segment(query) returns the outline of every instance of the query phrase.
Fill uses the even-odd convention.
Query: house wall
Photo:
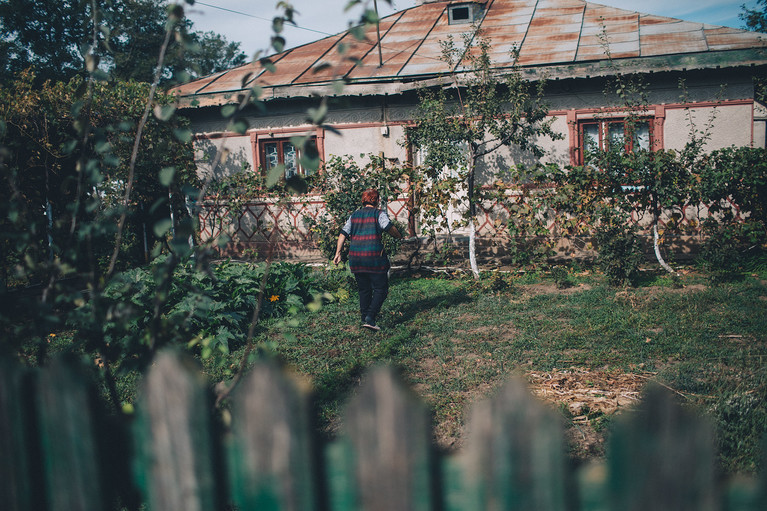
[[[682,150],[691,137],[691,133],[696,132],[695,137],[709,136],[704,147],[707,152],[731,146],[746,146],[751,145],[753,138],[753,103],[732,103],[721,105],[716,104],[686,108],[679,106],[672,108],[666,108],[664,128],[664,149]]]

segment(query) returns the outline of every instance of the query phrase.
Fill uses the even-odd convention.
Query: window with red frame
[[[288,179],[296,175],[307,176],[315,172],[310,169],[305,169],[301,164],[301,151],[291,142],[289,138],[284,139],[267,139],[259,141],[260,161],[264,172],[268,173],[270,169],[281,164],[285,166],[285,178]],[[316,156],[317,151],[316,138],[312,137],[306,142],[304,150]]]
[[[621,147],[628,153],[640,149],[650,150],[653,146],[652,121],[646,118],[629,120],[621,118],[619,119],[602,119],[584,120],[579,122],[579,159],[578,164],[583,164],[586,151],[605,150],[614,145]]]

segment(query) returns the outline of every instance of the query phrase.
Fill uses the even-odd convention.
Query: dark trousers
[[[355,273],[354,275],[358,286],[361,317],[362,321],[373,324],[388,294],[389,285],[387,273]]]

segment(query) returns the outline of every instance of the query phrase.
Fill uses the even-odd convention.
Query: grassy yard
[[[639,288],[618,289],[607,286],[599,276],[586,273],[571,277],[572,285],[562,289],[544,275],[486,278],[478,284],[466,278],[395,275],[379,323],[384,330],[375,334],[359,327],[355,293],[344,302],[331,303],[319,311],[270,326],[265,336],[277,356],[314,383],[321,421],[330,434],[337,428],[342,408],[366,368],[375,363],[391,363],[400,368],[404,379],[433,410],[436,442],[447,451],[461,447],[465,414],[473,402],[487,396],[514,374],[526,378],[533,392],[559,410],[567,424],[572,456],[581,459],[603,456],[605,438],[614,415],[631,409],[650,380],[672,389],[684,403],[700,410],[716,423],[722,468],[726,473],[755,471],[760,439],[767,429],[767,282],[759,277],[713,286],[693,272],[682,277],[681,286],[665,278],[649,276]]]

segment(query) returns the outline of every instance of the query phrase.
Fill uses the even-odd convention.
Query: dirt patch
[[[581,284],[574,286],[559,289],[555,283],[546,282],[546,283],[524,285],[520,285],[519,289],[525,294],[533,296],[545,294],[560,294],[569,295],[589,290],[593,287],[588,284]]]

